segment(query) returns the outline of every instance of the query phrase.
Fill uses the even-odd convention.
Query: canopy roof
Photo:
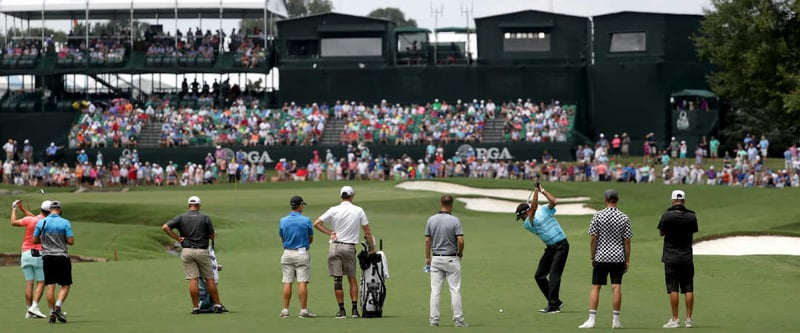
[[[432,32],[428,29],[424,28],[412,27],[398,27],[393,30],[397,33],[430,33]]]
[[[707,90],[695,89],[687,89],[672,93],[671,97],[672,96],[675,97],[682,97],[693,96],[707,98],[713,98],[718,97],[712,92]]]
[[[88,6],[90,20],[129,18],[133,9],[133,19],[174,18],[177,7],[177,17],[182,19],[211,18],[217,18],[221,17],[229,19],[263,17],[264,7],[273,14],[282,17],[288,17],[285,0],[1,0],[0,5],[0,13],[24,20],[42,20],[44,15],[44,20],[69,20],[85,18]]]
[[[441,27],[443,28],[439,28],[435,29],[435,32],[452,33],[466,34],[469,33],[475,33],[475,29],[473,28],[459,27]]]

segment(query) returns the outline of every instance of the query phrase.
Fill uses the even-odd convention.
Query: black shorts
[[[46,285],[55,284],[63,286],[72,285],[71,262],[69,257],[61,256],[43,256],[43,268]]]
[[[665,262],[665,277],[667,293],[678,292],[682,293],[693,292],[693,286],[694,268],[693,261],[689,263],[671,264]]]
[[[622,284],[622,277],[625,272],[625,263],[612,263],[596,262],[593,269],[592,276],[592,285],[607,285],[607,279],[610,274],[612,284]]]

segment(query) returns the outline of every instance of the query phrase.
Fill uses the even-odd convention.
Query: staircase
[[[325,128],[324,132],[320,141],[320,144],[325,145],[336,145],[340,144],[340,136],[347,122],[345,119],[341,119],[329,118]]]
[[[483,142],[490,143],[498,143],[503,141],[503,131],[504,119],[502,118],[488,119],[485,122],[483,132]]]
[[[139,137],[138,146],[144,148],[154,148],[159,147],[159,143],[161,131],[162,122],[152,120],[148,120],[146,125],[141,131]]]

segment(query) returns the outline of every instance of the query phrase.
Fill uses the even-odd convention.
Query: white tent
[[[163,18],[174,17],[177,8],[178,18],[195,18],[199,16],[211,18],[217,17],[228,18],[261,18],[265,8],[273,14],[280,17],[288,17],[285,0],[115,0],[1,0],[0,5],[0,13],[20,19],[27,20],[41,20],[42,18],[52,20],[84,19],[88,8],[90,19],[109,19],[132,16],[136,19],[144,19],[159,16]]]

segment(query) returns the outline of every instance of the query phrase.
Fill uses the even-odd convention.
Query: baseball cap
[[[58,201],[52,201],[50,206],[48,210],[53,209],[61,209],[62,207],[61,203]]]
[[[303,198],[300,196],[294,195],[296,196],[292,196],[290,200],[290,206],[294,208],[295,207],[297,207],[301,205],[307,205],[307,203],[305,203]]]
[[[188,200],[188,204],[201,204],[201,201],[199,197],[197,196],[191,196]]]
[[[604,193],[605,200],[614,202],[619,200],[619,197],[617,191],[613,189],[607,189]]]
[[[343,186],[340,191],[340,194],[344,196],[349,196],[347,197],[354,195],[354,191],[352,187],[350,186]]]
[[[52,203],[50,200],[46,200],[42,202],[40,208],[44,211],[49,211],[52,205]]]
[[[529,209],[530,211],[530,205],[526,203],[521,203],[517,206],[516,211],[516,220],[526,219]]]
[[[684,191],[680,190],[674,190],[671,194],[671,199],[674,200],[685,200],[685,195]]]

